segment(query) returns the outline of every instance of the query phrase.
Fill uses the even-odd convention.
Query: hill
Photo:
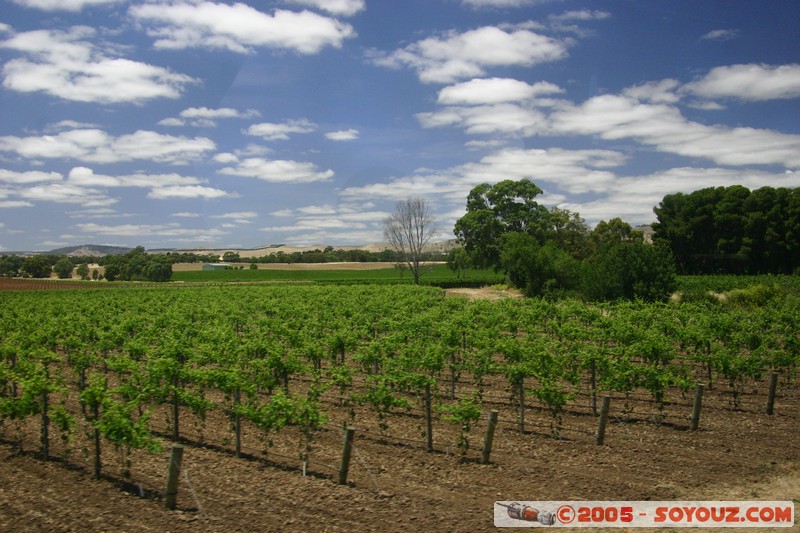
[[[100,257],[108,255],[122,255],[130,251],[132,248],[113,246],[86,244],[83,245],[64,247],[52,250],[47,253],[55,255],[60,255],[86,257],[87,256],[96,257]]]

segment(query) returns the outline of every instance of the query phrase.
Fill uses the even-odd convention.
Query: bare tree
[[[391,246],[402,258],[412,271],[415,284],[419,284],[420,270],[420,265],[423,249],[438,230],[434,223],[435,219],[430,210],[430,205],[424,198],[417,197],[397,202],[395,212],[384,221],[384,237]]]

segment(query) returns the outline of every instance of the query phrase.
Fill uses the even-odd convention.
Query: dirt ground
[[[527,404],[525,433],[520,432],[509,393],[501,377],[491,382],[484,401],[484,416],[470,434],[471,450],[460,458],[455,427],[438,417],[434,423],[434,453],[425,451],[424,418],[419,403],[390,417],[385,436],[380,436],[376,417],[365,405],[354,408],[354,419],[331,389],[323,398],[329,422],[315,440],[306,477],[298,458],[298,435],[290,428],[273,437],[273,446],[267,449],[255,430],[244,428],[244,458],[233,456],[229,419],[213,411],[204,424],[185,413],[181,422],[185,448],[177,511],[166,511],[162,501],[170,442],[164,438],[165,451],[155,454],[132,452],[130,479],[123,478],[120,454],[109,448],[104,451],[105,478],[93,480],[85,442],[72,442],[65,460],[58,459],[65,450],[53,435],[53,460],[46,462],[37,457],[38,423],[26,428],[4,427],[0,447],[0,531],[419,531],[492,531],[494,500],[796,500],[800,497],[800,441],[796,438],[800,417],[800,386],[795,375],[793,383],[781,383],[774,416],[764,414],[766,385],[762,380],[749,386],[738,411],[730,408],[726,391],[716,388],[706,393],[699,431],[688,431],[692,400],[673,390],[663,419],[645,394],[613,398],[605,445],[599,446],[593,441],[597,420],[591,412],[589,395],[578,395],[565,414],[559,439],[553,438],[550,417],[533,399]],[[348,484],[340,487],[335,481],[345,423],[357,428]],[[490,465],[478,464],[488,409],[500,411]],[[167,413],[155,413],[152,418],[155,427],[166,425]],[[21,437],[24,443],[22,454],[14,444]],[[469,384],[459,384],[459,392],[469,393]]]
[[[332,263],[262,263],[258,264],[258,269],[267,270],[295,270],[299,271],[320,270],[353,270],[357,271],[370,270],[390,269],[395,267],[396,263],[392,262],[334,262]],[[173,271],[197,271],[202,270],[203,263],[177,263],[173,265]],[[244,263],[246,269],[250,264]],[[438,264],[433,262],[423,264]],[[238,262],[237,266],[243,264]]]

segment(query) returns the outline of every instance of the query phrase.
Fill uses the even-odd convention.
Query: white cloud
[[[25,171],[21,172],[8,170],[4,169],[0,169],[0,182],[3,182],[15,184],[23,184],[40,182],[45,181],[60,181],[64,178],[61,174],[54,172],[30,171]]]
[[[568,11],[559,15],[549,15],[549,20],[557,22],[586,21],[597,20],[603,20],[608,18],[611,16],[608,12],[596,10],[582,9],[584,10],[578,10]]]
[[[608,186],[607,191],[599,198],[589,202],[579,203],[573,202],[560,204],[562,207],[579,212],[588,222],[593,223],[619,216],[632,224],[649,223],[656,219],[652,210],[666,195],[680,192],[687,193],[704,188],[737,185],[742,185],[751,189],[755,189],[766,186],[794,188],[800,186],[800,177],[782,174],[739,169],[682,167],[670,169],[643,176],[620,177]]]
[[[267,182],[280,183],[306,183],[329,180],[334,174],[333,170],[320,171],[313,163],[288,160],[270,160],[263,158],[249,158],[238,161],[236,166],[222,168],[219,173],[228,175],[257,178]]]
[[[200,214],[193,212],[180,212],[170,215],[172,216],[180,218],[199,218]]]
[[[355,129],[350,129],[346,130],[342,130],[333,132],[326,133],[325,136],[328,139],[334,141],[350,141],[355,140],[359,138],[359,131]]]
[[[340,196],[348,200],[371,199],[401,200],[411,196],[440,197],[446,202],[463,203],[472,187],[481,183],[495,183],[507,179],[518,180],[526,177],[538,184],[549,184],[552,190],[556,188],[575,194],[591,192],[600,193],[615,180],[615,175],[607,169],[621,166],[627,159],[623,154],[611,150],[519,149],[508,148],[489,154],[476,163],[469,163],[437,172],[424,170],[412,175],[396,179],[388,183],[377,183],[359,187],[350,187],[342,190]]]
[[[205,186],[195,185],[188,185],[184,186],[175,186],[155,187],[147,194],[148,198],[155,199],[190,199],[201,198],[206,199],[235,198],[239,195],[235,193],[230,193],[220,189]]]
[[[317,129],[317,125],[311,122],[307,119],[303,118],[298,120],[290,120],[284,123],[265,123],[253,124],[243,132],[247,135],[260,137],[267,141],[282,140],[289,140],[289,134],[298,134],[311,133]]]
[[[541,82],[530,84],[515,79],[503,78],[490,78],[488,79],[476,79],[446,87],[439,92],[437,103],[445,105],[475,105],[525,101],[540,95],[563,93],[563,89],[549,82]]]
[[[392,68],[409,67],[417,71],[420,81],[427,83],[451,83],[459,79],[483,76],[486,69],[492,67],[531,66],[564,58],[567,54],[568,41],[562,41],[523,29],[511,29],[507,31],[498,27],[487,26],[462,33],[451,31],[440,37],[431,37],[417,42],[388,54],[376,54],[373,59],[376,64]]]
[[[485,8],[489,7],[498,8],[514,8],[526,6],[541,2],[543,0],[462,0],[462,4],[468,6],[475,8]]]
[[[545,115],[537,110],[513,104],[498,104],[473,107],[450,107],[441,112],[416,114],[416,117],[423,128],[432,128],[446,126],[461,126],[470,134],[518,134],[528,136],[547,132],[547,120]]]
[[[48,133],[55,133],[66,130],[85,129],[98,129],[100,126],[94,123],[82,122],[71,120],[63,120],[55,123],[46,125],[43,129],[43,132]]]
[[[356,14],[366,9],[365,0],[288,0],[290,4],[300,5],[319,9],[335,15],[348,17]]]
[[[649,82],[625,89],[623,95],[645,102],[649,102],[659,104],[673,104],[679,102],[680,97],[677,93],[679,86],[679,81],[672,79],[667,79],[656,82]]]
[[[727,41],[736,38],[739,34],[739,30],[733,29],[716,29],[718,30],[713,30],[707,33],[701,37],[701,41],[702,40]]]
[[[293,210],[286,209],[270,213],[274,216],[284,217],[297,216],[293,223],[259,228],[262,231],[272,233],[288,233],[307,232],[301,235],[289,236],[280,236],[281,241],[307,245],[311,245],[316,242],[337,243],[363,243],[382,241],[383,223],[390,213],[374,209],[373,202],[344,202],[336,206],[328,204],[304,206]]]
[[[228,219],[245,219],[256,218],[258,217],[258,213],[250,211],[244,212],[234,212],[226,213],[219,215],[212,215],[211,218]]]
[[[10,208],[31,207],[35,205],[30,202],[26,201],[8,200],[0,201],[0,208]]]
[[[180,114],[180,118],[174,117],[161,120],[158,125],[167,126],[182,126],[189,125],[195,127],[216,127],[218,118],[219,119],[253,118],[261,115],[257,110],[249,109],[245,111],[241,111],[231,108],[224,108],[212,109],[204,107],[197,108],[193,108],[184,109]]]
[[[196,185],[207,181],[194,177],[185,177],[174,173],[166,174],[145,174],[141,173],[130,175],[115,176],[95,174],[93,170],[85,167],[74,167],[68,175],[69,183],[82,186],[105,187],[137,187],[150,188],[176,186]]]
[[[80,204],[87,207],[104,206],[112,205],[118,202],[118,199],[108,197],[102,192],[98,190],[67,183],[53,183],[51,184],[39,185],[17,191],[17,195],[27,200],[36,201],[44,201],[57,203]]]
[[[174,223],[158,225],[127,224],[114,226],[108,225],[102,225],[91,223],[77,224],[76,226],[81,232],[97,235],[124,237],[183,237],[189,240],[207,241],[220,236],[226,235],[229,233],[218,229],[194,228],[182,228],[180,224]]]
[[[645,104],[635,99],[617,95],[602,95],[590,99],[578,106],[568,104],[550,116],[552,132],[564,134],[597,135],[606,140],[632,139],[661,151],[689,157],[710,159],[718,164],[731,165],[777,164],[792,168],[800,168],[800,135],[785,134],[775,131],[741,127],[710,126],[687,120],[676,107],[662,104]]]
[[[39,9],[45,11],[62,11],[77,12],[86,7],[109,5],[113,5],[121,2],[121,0],[13,0],[13,2],[24,7]]]
[[[800,97],[800,64],[792,64],[784,65],[740,64],[730,66],[716,67],[701,79],[684,86],[684,90],[701,97],[710,99],[719,98],[734,98],[746,101],[760,101],[780,99],[787,99]]]
[[[356,36],[351,25],[308,11],[296,12],[276,9],[272,14],[266,14],[243,3],[229,5],[208,1],[188,0],[160,1],[131,6],[128,13],[142,25],[152,25],[147,28],[148,35],[156,38],[155,47],[164,49],[207,48],[220,48],[239,53],[249,53],[256,47],[264,47],[294,50],[302,54],[315,54],[327,46],[340,48],[344,40]]]
[[[81,25],[67,31],[51,30],[39,30],[16,34],[0,44],[1,47],[17,51],[27,57],[9,60],[3,67],[4,83],[5,88],[21,92],[43,92],[66,100],[107,104],[120,103],[141,103],[156,98],[178,98],[186,85],[197,82],[192,77],[171,72],[167,69],[118,57],[108,57],[112,47],[88,41],[96,36],[96,30]]]
[[[305,215],[327,215],[334,214],[338,211],[331,205],[329,204],[325,204],[321,206],[314,205],[298,208],[296,211]]]
[[[33,136],[29,137],[0,136],[0,151],[14,152],[25,158],[32,159],[42,158],[46,159],[65,158],[97,163],[111,163],[138,160],[146,160],[163,163],[184,164],[201,158],[203,154],[214,149],[216,145],[208,138],[192,138],[164,135],[149,131],[140,131],[130,134],[114,137],[99,129],[81,129],[63,132],[56,135]]]

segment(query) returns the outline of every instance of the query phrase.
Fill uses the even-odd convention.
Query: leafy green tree
[[[628,299],[641,299],[647,301],[663,301],[668,299],[677,287],[674,263],[668,249],[662,245],[650,245],[638,242],[626,242],[604,249],[586,262],[584,270],[584,294],[591,299],[605,300]]]
[[[501,239],[501,248],[500,265],[506,272],[511,283],[518,288],[523,289],[528,296],[543,296],[576,289],[580,283],[580,263],[552,241],[548,241],[543,244],[538,243],[534,237],[528,234],[513,232],[504,235]]]
[[[457,278],[460,278],[463,273],[470,265],[469,256],[463,247],[459,247],[453,249],[448,252],[446,261],[449,269],[457,274]]]
[[[543,191],[527,178],[518,181],[504,180],[494,185],[480,184],[471,190],[467,199],[467,213],[455,223],[454,233],[469,254],[473,264],[480,267],[499,267],[500,263],[501,247],[500,236],[512,232],[528,234],[539,242],[544,242],[551,225],[551,215],[547,208],[535,200]]]
[[[24,259],[15,255],[5,256],[0,257],[0,277],[14,277],[18,276],[24,263]]]
[[[68,258],[64,257],[55,262],[53,269],[56,273],[60,279],[68,279],[72,277],[72,273],[74,265]]]
[[[591,233],[590,238],[594,252],[607,248],[612,247],[625,242],[643,242],[643,236],[641,232],[634,231],[631,225],[617,217],[607,221],[600,221]]]
[[[590,235],[590,231],[584,220],[578,213],[557,207],[550,208],[550,228],[548,239],[555,241],[561,249],[565,251],[575,258],[581,260],[587,257],[591,251],[589,239]]]
[[[25,259],[22,266],[22,271],[26,273],[31,277],[36,278],[49,278],[52,271],[51,266],[52,264],[46,256],[35,255]]]
[[[666,195],[654,210],[659,221],[654,225],[655,239],[667,243],[675,257],[678,270],[683,273],[791,273],[800,266],[800,196],[797,189],[764,187],[751,191],[740,185],[703,189],[687,194]]]
[[[86,263],[81,263],[76,269],[76,274],[81,277],[82,280],[88,280],[89,278],[89,271],[88,264]]]

